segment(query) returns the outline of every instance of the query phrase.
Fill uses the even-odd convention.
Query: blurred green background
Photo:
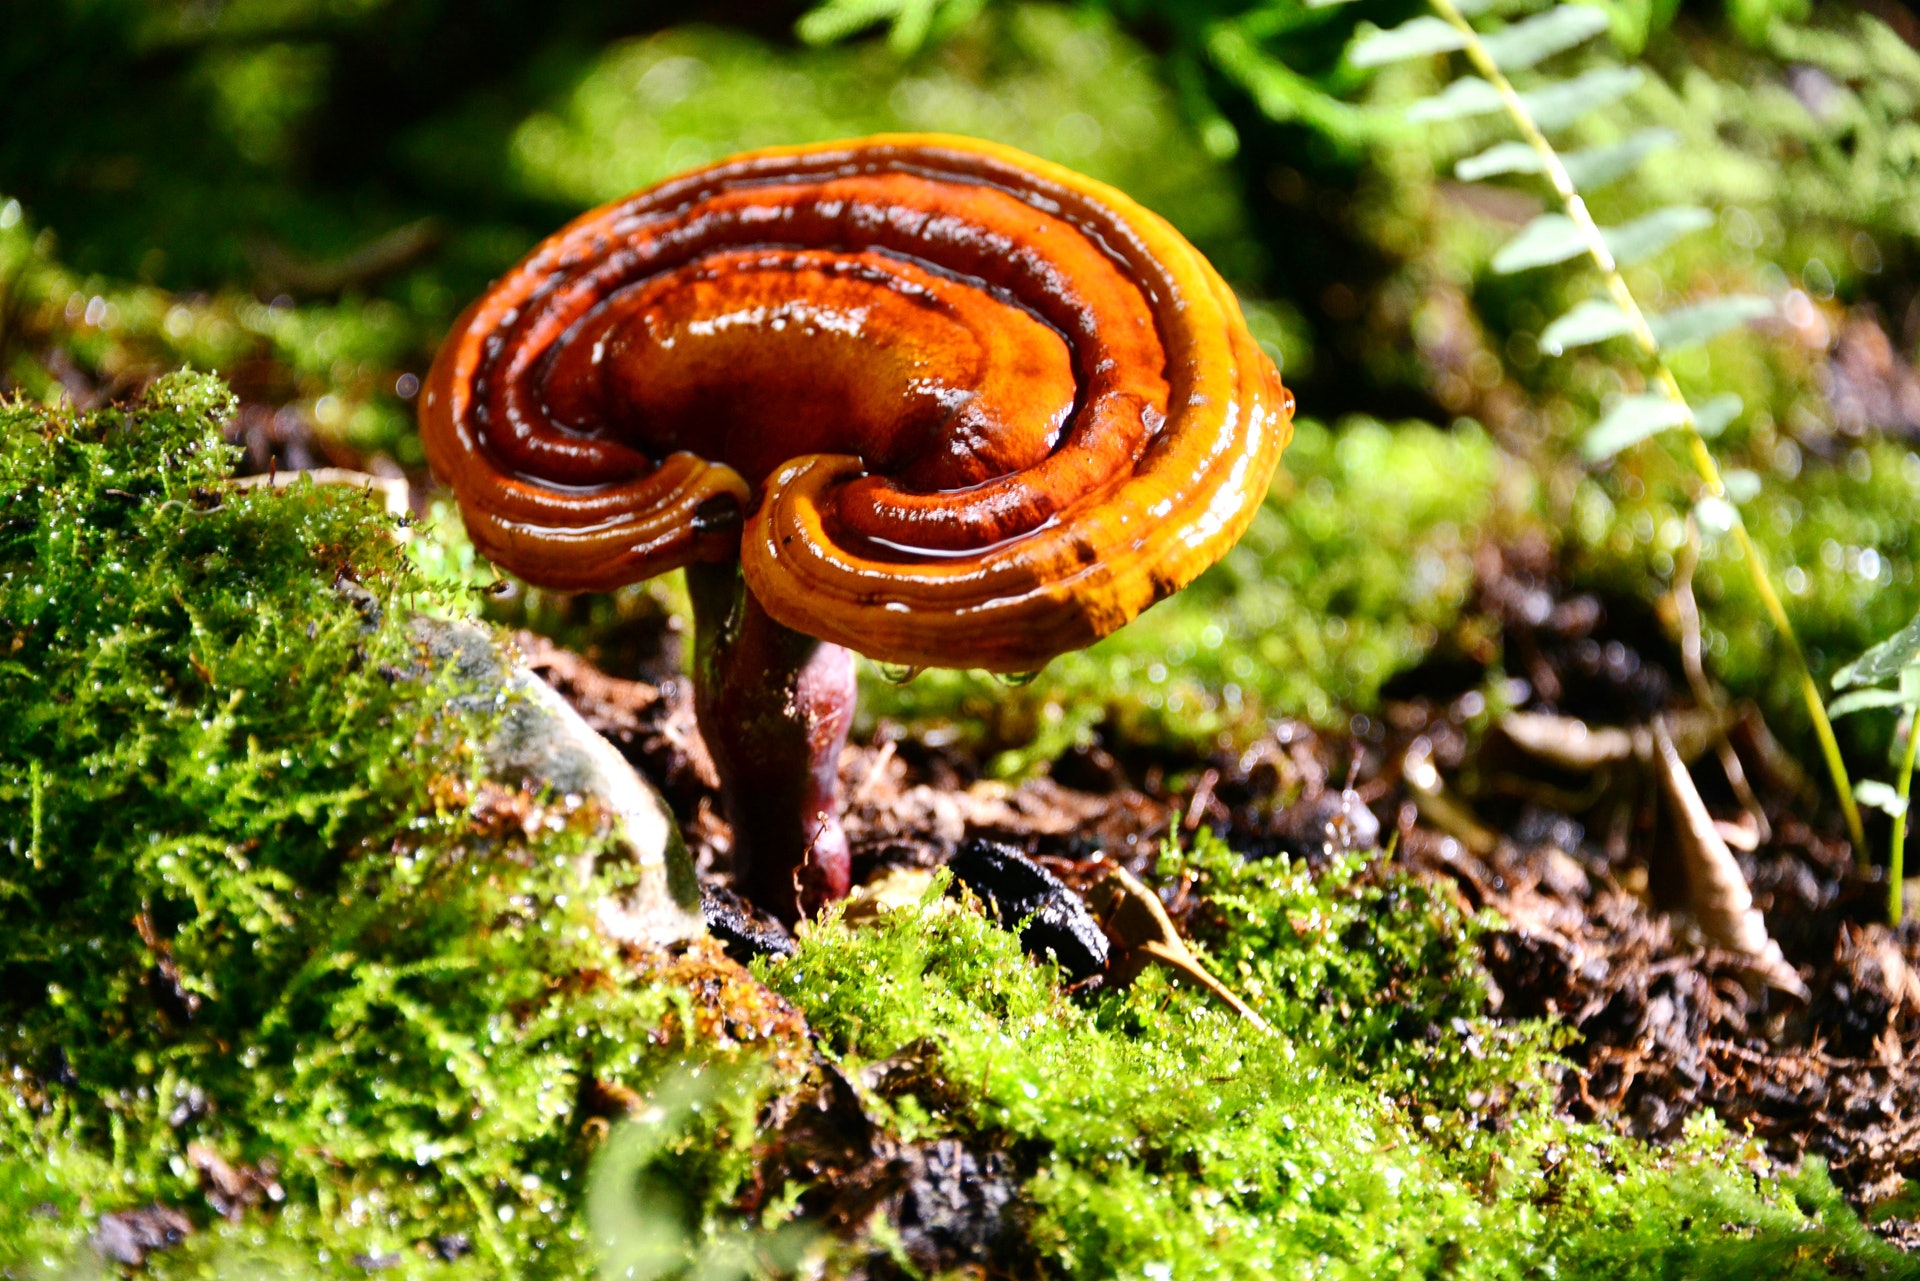
[[[1361,24],[1389,25],[1420,10],[1404,0],[1316,7],[1294,0],[1116,0],[1079,4],[936,0],[658,4],[621,0],[51,0],[12,7],[0,59],[0,386],[93,404],[183,363],[221,372],[244,402],[236,429],[254,469],[333,463],[423,476],[410,400],[451,315],[535,241],[584,208],[742,148],[899,129],[956,131],[1004,140],[1115,183],[1173,220],[1226,274],[1300,401],[1303,429],[1268,511],[1240,551],[1183,598],[1015,695],[967,674],[932,674],[898,691],[870,682],[870,715],[960,717],[1007,771],[1026,767],[1092,730],[1206,742],[1277,711],[1330,723],[1373,710],[1382,684],[1423,658],[1487,652],[1471,603],[1475,548],[1535,533],[1580,583],[1648,602],[1671,586],[1689,492],[1676,456],[1654,445],[1603,471],[1581,464],[1572,444],[1630,376],[1617,346],[1544,359],[1537,334],[1594,285],[1575,270],[1493,275],[1489,254],[1543,204],[1538,188],[1455,182],[1451,162],[1504,135],[1498,118],[1415,127],[1404,108],[1451,75],[1441,59],[1363,73],[1342,53]],[[1716,225],[1628,276],[1650,307],[1747,289],[1777,301],[1781,318],[1675,358],[1690,394],[1739,393],[1746,411],[1721,442],[1724,464],[1760,484],[1758,531],[1774,553],[1817,667],[1825,671],[1906,621],[1916,598],[1909,533],[1920,513],[1914,252],[1920,233],[1920,68],[1913,18],[1896,5],[1808,7],[1799,0],[1606,0],[1613,45],[1562,55],[1556,74],[1636,54],[1654,74],[1624,103],[1565,132],[1570,147],[1664,126],[1681,142],[1591,201],[1604,222],[1684,201],[1713,209]],[[1758,694],[1792,734],[1803,716],[1742,577],[1710,542],[1700,575],[1711,660],[1739,692]],[[511,595],[494,612],[551,626],[610,614]]]

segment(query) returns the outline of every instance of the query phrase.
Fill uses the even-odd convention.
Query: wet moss
[[[1899,1271],[1903,1261],[1859,1223],[1815,1167],[1787,1177],[1769,1168],[1758,1146],[1702,1121],[1678,1147],[1659,1151],[1553,1114],[1551,1028],[1492,1024],[1472,942],[1486,923],[1465,917],[1444,893],[1348,859],[1315,875],[1284,861],[1248,863],[1205,835],[1162,866],[1200,893],[1215,965],[1274,1023],[1266,1035],[1153,973],[1130,989],[1076,1002],[1020,951],[1011,934],[934,898],[854,928],[831,920],[809,932],[797,956],[762,969],[769,983],[806,1013],[822,1051],[853,1079],[876,1080],[865,1106],[907,1139],[944,1134],[1021,1160],[1025,1247],[1043,1274],[1069,1277],[1716,1276],[1744,1266],[1756,1275],[1813,1277]],[[717,1215],[652,1256],[650,1275],[665,1275],[744,1228],[762,1231],[793,1222],[792,1198],[745,1220]],[[646,1136],[648,1178],[672,1180],[684,1152],[704,1152],[731,1131],[683,1111],[651,1121],[683,1132]],[[911,1059],[914,1072],[860,1076],[862,1067]],[[815,1246],[829,1260],[848,1250]]]
[[[587,1264],[577,1196],[593,1130],[582,1128],[587,1084],[642,1080],[668,1044],[728,1045],[672,982],[656,982],[599,934],[573,862],[597,841],[590,813],[498,787],[481,776],[472,751],[497,715],[497,691],[466,688],[430,663],[405,623],[411,608],[450,607],[404,559],[389,519],[359,492],[304,484],[281,490],[233,488],[219,423],[232,401],[216,380],[184,374],[161,379],[138,406],[81,414],[0,404],[0,894],[8,924],[0,941],[0,1269],[79,1249],[104,1215],[159,1203],[183,1209],[204,1231],[153,1263],[161,1273],[227,1275],[241,1256],[339,1273],[355,1254],[426,1267],[447,1252],[472,1256],[438,1275],[581,1275]]]

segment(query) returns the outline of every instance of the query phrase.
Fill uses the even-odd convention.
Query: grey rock
[[[413,620],[414,631],[434,659],[451,662],[460,681],[484,692],[469,697],[502,710],[495,734],[483,749],[486,768],[495,781],[549,792],[557,797],[592,798],[610,818],[605,842],[578,869],[583,886],[612,858],[633,862],[640,872],[634,886],[619,898],[602,900],[596,909],[602,930],[622,942],[670,943],[704,933],[699,888],[691,857],[666,803],[609,741],[591,729],[557,691],[509,655],[488,629],[475,623],[422,617]]]

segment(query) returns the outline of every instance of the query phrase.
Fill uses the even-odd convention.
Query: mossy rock
[[[521,687],[486,634],[463,622],[430,624],[465,647],[425,643],[415,622],[425,611],[458,611],[408,564],[389,518],[351,488],[234,488],[219,425],[232,401],[215,379],[183,374],[161,379],[138,406],[82,414],[0,404],[0,1005],[0,1260],[63,1253],[102,1231],[102,1215],[162,1203],[213,1229],[217,1205],[276,1201],[270,1236],[289,1257],[421,1256],[439,1239],[465,1240],[474,1276],[541,1266],[569,1276],[586,1267],[571,1186],[590,1149],[578,1116],[588,1082],[640,1081],[658,1056],[676,1000],[604,926],[606,903],[654,904],[652,926],[688,933],[692,877],[667,820],[629,772],[627,801],[594,794],[619,765],[528,733],[565,718]],[[189,1271],[223,1236],[205,1232],[155,1265]],[[253,1192],[219,1192],[223,1169]]]

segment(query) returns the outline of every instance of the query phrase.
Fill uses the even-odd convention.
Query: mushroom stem
[[[849,893],[851,873],[849,847],[839,819],[838,759],[850,728],[857,690],[853,655],[845,648],[796,632],[773,620],[745,584],[737,562],[689,565],[686,575],[694,613],[695,706],[701,732],[720,777],[723,807],[733,829],[734,880],[741,893],[788,924]]]

